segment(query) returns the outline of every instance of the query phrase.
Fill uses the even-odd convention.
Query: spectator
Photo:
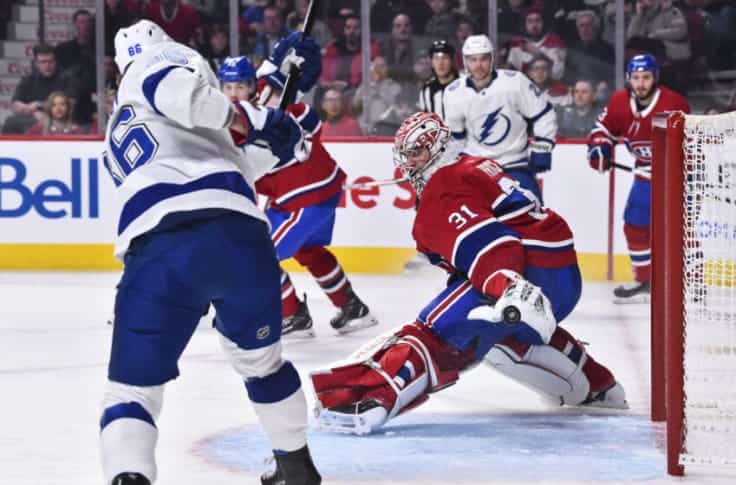
[[[395,105],[389,107],[379,118],[376,122],[374,128],[374,132],[376,136],[393,136],[403,122],[407,118],[416,111],[416,96],[412,89],[404,88],[401,92]]]
[[[468,17],[463,17],[458,20],[457,27],[454,38],[456,51],[455,58],[455,64],[458,70],[464,69],[464,60],[462,56],[462,47],[467,37],[476,33],[476,28],[474,23]]]
[[[616,0],[608,0],[608,2],[603,9],[604,15],[603,19],[602,40],[611,45],[615,45],[616,27]],[[632,1],[624,1],[624,25],[629,25],[634,9]]]
[[[33,135],[60,135],[77,134],[81,133],[80,128],[72,121],[72,109],[73,101],[68,95],[61,91],[57,91],[50,94],[44,106],[41,117],[37,123],[28,130],[28,134]]]
[[[572,103],[572,98],[569,86],[551,77],[551,72],[552,64],[548,57],[542,56],[538,56],[528,63],[526,68],[525,73],[540,90],[542,93],[547,95],[551,104],[555,107],[566,106]]]
[[[379,56],[371,62],[370,80],[368,84],[362,84],[357,90],[353,99],[353,106],[356,111],[362,110],[359,120],[362,131],[367,134],[373,134],[375,121],[389,108],[394,105],[401,91],[400,85],[395,81],[388,77],[388,67],[386,61],[383,57]]]
[[[431,40],[444,40],[451,39],[454,35],[457,29],[457,20],[456,16],[451,10],[450,0],[426,0],[430,8],[432,15],[426,23],[424,31],[424,35]]]
[[[524,12],[524,36],[514,38],[509,51],[508,62],[515,70],[525,71],[529,63],[536,57],[544,56],[551,62],[551,77],[556,80],[561,79],[564,73],[566,56],[566,48],[561,38],[555,32],[546,32],[541,8],[531,7]]]
[[[585,10],[605,2],[605,0],[532,0],[533,6],[539,7],[545,20],[545,26],[551,31],[555,32],[563,41],[566,45],[576,39],[576,30],[574,20],[576,12]]]
[[[523,13],[527,7],[528,0],[502,0],[499,2],[498,17],[498,22],[499,44],[509,41],[515,37],[521,36],[524,32],[523,27]]]
[[[145,18],[149,19],[157,24],[175,41],[186,45],[190,45],[196,32],[199,28],[201,24],[198,12],[192,7],[180,0],[151,0],[145,10]]]
[[[419,50],[412,38],[412,22],[408,15],[399,12],[394,18],[392,22],[392,29],[389,37],[382,47],[383,52],[389,67],[389,76],[401,84],[411,85],[415,83],[416,79],[413,68],[415,61],[419,54]]]
[[[320,84],[324,89],[330,86],[337,86],[341,89],[355,89],[362,83],[361,46],[361,26],[359,17],[351,14],[346,17],[344,24],[343,35],[326,45],[323,60],[323,66]],[[378,44],[373,42],[371,46],[371,61],[381,52]]]
[[[672,0],[637,0],[634,14],[627,28],[627,47],[640,51],[644,51],[656,53],[661,51],[654,43],[663,45],[666,58],[672,61],[687,61],[691,56],[691,52],[686,20],[680,9],[672,5]]]
[[[322,109],[324,113],[324,117],[322,125],[322,136],[329,137],[362,136],[363,134],[357,120],[353,117],[346,114],[346,109],[342,92],[338,89],[331,88],[326,91],[322,100]]]
[[[390,27],[395,16],[400,13],[404,13],[410,17],[414,25],[414,32],[420,35],[424,33],[424,28],[432,14],[427,0],[376,0],[371,9],[371,32],[385,34],[390,32]]]
[[[226,57],[228,57],[230,48],[229,45],[229,36],[227,28],[223,25],[214,25],[209,29],[207,46],[200,53],[206,58],[214,72],[218,72],[220,66]]]
[[[710,67],[716,70],[727,70],[736,67],[734,52],[734,45],[736,45],[736,8],[730,0],[711,0],[706,3],[704,10],[705,14],[704,39],[705,52]]]
[[[576,13],[575,20],[577,35],[577,40],[568,49],[568,54],[565,72],[565,80],[572,83],[579,79],[588,79],[597,83],[601,81],[611,83],[614,79],[614,64],[615,52],[612,46],[601,39],[600,32],[600,21],[597,15],[590,9]]]
[[[600,106],[596,101],[593,82],[589,80],[580,80],[575,83],[573,93],[573,104],[565,107],[558,111],[558,135],[562,137],[582,138],[586,138],[592,129],[600,112]]]
[[[268,58],[276,44],[289,33],[285,26],[284,19],[279,9],[274,6],[269,6],[264,9],[264,17],[263,26],[261,30],[257,35],[251,51],[253,55],[262,60]]]
[[[444,99],[445,89],[450,83],[459,77],[458,71],[454,68],[453,61],[455,53],[454,47],[445,41],[435,41],[430,48],[429,52],[431,57],[431,65],[433,76],[430,80],[425,83],[420,92],[418,107],[423,111],[438,113],[444,120],[445,114]]]
[[[105,0],[105,10],[104,14],[105,28],[105,55],[114,55],[114,37],[119,29],[131,25],[133,21],[133,17],[127,3],[123,0]]]
[[[4,133],[20,134],[24,133],[33,125],[42,118],[44,103],[52,92],[60,91],[70,95],[72,91],[72,84],[69,78],[62,74],[58,67],[53,47],[43,44],[33,47],[33,63],[34,69],[32,73],[22,78],[12,98],[14,114],[6,120],[3,130]]]
[[[80,8],[72,16],[75,34],[73,39],[58,44],[55,49],[56,57],[60,69],[69,78],[74,80],[74,91],[67,93],[75,98],[75,110],[73,114],[75,121],[81,124],[90,123],[92,114],[95,109],[92,96],[96,89],[96,66],[94,35],[94,20],[90,12]]]
[[[303,24],[310,1],[311,0],[295,0],[294,11],[288,14],[286,20],[287,28],[291,31],[303,31]],[[318,18],[315,18],[310,35],[321,46],[325,46],[330,38],[330,32],[325,22]]]
[[[241,32],[246,35],[254,35],[260,32],[263,28],[264,16],[264,11],[270,0],[255,0],[255,2],[242,13],[240,19],[243,28]]]

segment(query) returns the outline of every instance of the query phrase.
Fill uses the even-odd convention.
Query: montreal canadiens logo
[[[646,162],[651,162],[652,158],[652,149],[651,142],[647,141],[638,141],[636,142],[630,142],[629,144],[630,150],[638,160]]]
[[[476,120],[475,125],[478,129],[478,138],[479,142],[487,146],[494,146],[499,144],[507,137],[511,127],[511,122],[507,115],[501,113],[502,107],[490,113],[480,117]]]

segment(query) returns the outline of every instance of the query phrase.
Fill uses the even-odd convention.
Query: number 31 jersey
[[[462,156],[454,163],[443,167],[433,174],[422,193],[412,232],[418,249],[428,255],[430,261],[450,271],[459,271],[465,274],[475,289],[488,295],[491,276],[501,270],[511,270],[522,275],[527,267],[560,268],[577,264],[572,233],[564,219],[550,209],[542,208],[533,194],[519,187],[518,182],[503,173],[501,166],[494,161],[480,157]]]

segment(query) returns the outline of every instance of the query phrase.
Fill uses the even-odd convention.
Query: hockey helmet
[[[125,69],[132,63],[136,56],[140,55],[144,51],[146,47],[158,44],[164,42],[168,42],[172,39],[156,24],[148,20],[141,20],[131,26],[121,29],[116,33],[114,41],[115,51],[115,61],[120,72],[124,73]]]
[[[408,179],[419,196],[429,178],[434,171],[438,161],[444,152],[450,136],[450,130],[439,115],[433,112],[418,112],[406,119],[399,128],[395,135],[393,151],[394,163]],[[425,147],[429,153],[429,158],[420,168],[411,160]]]
[[[444,53],[452,58],[455,54],[455,48],[449,43],[445,40],[435,40],[431,45],[428,51],[430,57],[437,53]]]
[[[626,80],[629,81],[633,72],[644,72],[648,71],[653,73],[655,80],[658,80],[659,70],[656,59],[653,55],[646,53],[648,54],[636,55],[628,62],[626,69]]]
[[[462,53],[463,57],[481,54],[489,54],[493,57],[494,51],[493,46],[489,38],[483,34],[471,35],[465,41],[462,48]]]
[[[228,56],[222,63],[218,71],[218,77],[221,82],[243,82],[250,83],[255,81],[256,74],[253,66],[247,57],[243,56],[237,57]]]

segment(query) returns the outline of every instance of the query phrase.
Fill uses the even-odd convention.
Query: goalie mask
[[[439,167],[438,162],[445,151],[450,135],[449,129],[437,113],[418,112],[404,121],[396,133],[393,150],[394,162],[405,177],[409,179],[417,194],[420,195],[431,174]]]

